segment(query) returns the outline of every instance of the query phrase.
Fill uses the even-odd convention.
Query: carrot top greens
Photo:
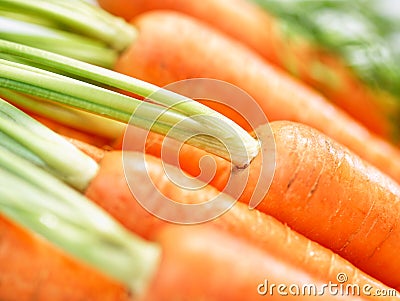
[[[293,35],[298,34],[319,46],[339,54],[360,79],[373,88],[382,89],[389,92],[398,99],[400,99],[400,73],[399,66],[400,60],[399,47],[400,14],[394,14],[398,5],[397,1],[389,0],[320,0],[316,1],[310,0],[252,0],[272,14],[280,18],[283,31],[287,33],[289,39]]]

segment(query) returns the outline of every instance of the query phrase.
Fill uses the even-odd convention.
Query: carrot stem
[[[30,112],[60,123],[77,129],[86,133],[93,134],[108,138],[114,140],[122,136],[126,127],[125,124],[106,118],[79,110],[53,102],[31,96],[25,95],[6,89],[0,88],[0,97],[7,99],[7,101],[16,106],[21,107]]]
[[[0,0],[0,10],[12,12],[23,12],[24,15],[28,15],[53,22],[60,28],[88,37],[98,41],[102,41],[114,49],[121,51],[131,44],[135,38],[136,34],[136,29],[119,18],[115,17],[99,8],[80,0],[71,0],[67,1],[59,0],[37,0],[33,1],[25,0]]]
[[[108,47],[105,43],[72,33],[42,25],[31,23],[13,18],[0,16],[0,38],[6,40],[40,48],[45,50],[64,55],[90,63],[108,68],[112,68],[118,56],[118,52]]]
[[[84,190],[98,171],[98,167],[95,161],[81,152],[68,142],[32,118],[8,103],[0,99],[0,130],[2,137],[0,144],[36,164],[47,169],[58,177],[79,190]]]
[[[130,233],[105,212],[76,191],[58,180],[46,172],[27,161],[0,147],[0,176],[2,180],[0,184],[0,212],[50,241],[71,255],[131,288],[135,293],[139,293],[146,289],[148,281],[152,276],[159,262],[160,250],[157,245],[147,242]]]
[[[246,166],[258,153],[260,144],[244,130],[231,120],[207,107],[191,99],[156,86],[112,71],[49,52],[18,44],[0,40],[0,53],[10,54],[20,59],[29,60],[39,63],[53,70],[74,76],[84,80],[128,91],[150,99],[153,103],[144,102],[95,85],[23,64],[5,60],[0,60],[3,72],[0,76],[0,86],[27,94],[41,97],[55,101],[123,122],[128,123],[163,134],[169,133],[170,137],[204,149],[228,160],[237,166]],[[199,129],[203,130],[204,135],[199,135]],[[131,119],[132,113],[136,111],[136,115]],[[187,140],[190,136],[194,137]]]

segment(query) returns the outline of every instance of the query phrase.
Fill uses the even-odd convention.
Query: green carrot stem
[[[33,1],[27,0],[0,0],[0,10],[15,12],[23,12],[25,14],[51,21],[58,25],[61,28],[66,28],[70,31],[101,41],[107,44],[112,48],[121,51],[133,42],[136,36],[136,29],[121,19],[113,16],[98,7],[79,0],[71,0],[67,1],[61,0],[37,0]]]
[[[126,127],[125,124],[80,110],[75,109],[71,107],[65,106],[58,103],[49,101],[35,97],[21,94],[7,89],[0,88],[0,97],[6,98],[8,102],[19,107],[23,107],[27,111],[60,123],[87,133],[96,135],[114,140],[119,138],[124,132]]]
[[[140,107],[140,114],[136,114],[132,121],[134,125],[149,129],[165,135],[173,127],[174,131],[170,132],[172,138],[192,144],[231,161],[237,166],[245,166],[256,156],[259,150],[259,144],[250,135],[231,120],[203,105],[191,99],[136,79],[99,67],[37,49],[5,41],[0,41],[0,53],[10,54],[20,58],[35,61],[54,70],[75,76],[85,80],[132,92],[149,99],[157,104],[142,102],[136,99],[80,81],[21,64],[0,60],[4,72],[0,76],[0,86],[28,94],[45,98],[121,121],[126,123],[130,121],[130,116]],[[202,129],[203,135],[199,135],[198,128]],[[195,136],[188,141],[187,136]],[[175,126],[180,123],[180,127]]]
[[[70,57],[93,64],[108,68],[112,68],[118,56],[118,52],[108,47],[105,43],[83,36],[53,28],[46,27],[42,25],[34,24],[5,17],[0,17],[0,38],[6,40],[40,48],[49,51]]]
[[[0,208],[0,212],[34,232],[39,234],[69,254],[111,277],[132,288],[135,293],[139,293],[146,289],[148,282],[158,265],[160,253],[159,247],[140,238],[130,233],[105,212],[80,194],[44,171],[25,160],[0,147]]]
[[[47,169],[58,177],[79,190],[84,190],[96,174],[98,170],[98,166],[96,162],[81,152],[68,142],[38,122],[8,103],[0,99],[0,133],[5,139],[0,140],[0,144],[34,163]]]
[[[40,158],[29,150],[7,135],[1,131],[0,132],[0,146],[1,146],[11,151],[18,156],[26,159],[37,166],[46,169],[46,163]]]

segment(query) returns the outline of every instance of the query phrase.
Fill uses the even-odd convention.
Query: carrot
[[[52,300],[130,300],[129,293],[123,286],[104,276],[93,269],[70,258],[38,236],[31,233],[21,228],[4,217],[0,214],[0,299],[10,301],[22,301],[35,300],[39,301]]]
[[[273,257],[255,248],[217,230],[196,226],[188,228],[178,228],[172,229],[168,227],[162,231],[157,239],[163,246],[164,254],[159,271],[149,290],[149,295],[143,300],[263,300],[265,297],[257,293],[257,285],[267,277],[276,283],[302,283],[308,280],[313,281],[301,271],[288,266],[284,263],[276,261]],[[243,254],[246,254],[246,259],[243,259]],[[273,299],[280,298],[275,295]]]
[[[279,120],[291,120],[307,124],[323,132],[348,147],[364,159],[377,167],[400,182],[400,154],[397,149],[377,137],[341,111],[329,103],[322,97],[266,63],[259,57],[238,43],[223,36],[195,20],[180,14],[169,12],[149,12],[134,20],[133,24],[138,27],[139,32],[136,42],[120,57],[115,69],[120,72],[142,79],[161,86],[183,79],[199,77],[212,78],[226,81],[241,88],[252,96],[261,107],[270,121]]]
[[[277,146],[277,167],[275,177],[267,198],[260,204],[259,209],[270,213],[279,219],[284,220],[296,230],[330,248],[373,276],[394,287],[400,287],[400,278],[394,275],[400,264],[397,254],[400,231],[398,226],[400,189],[396,183],[364,162],[336,143],[305,127],[282,123],[273,127]],[[272,202],[277,194],[285,196],[278,202]],[[251,166],[257,169],[257,161]],[[243,200],[247,198],[245,191]]]
[[[257,293],[256,286],[259,280],[267,275],[269,280],[301,285],[308,281],[313,282],[318,288],[321,283],[300,269],[281,261],[276,261],[275,257],[232,236],[212,230],[190,228],[173,231],[163,229],[159,239],[162,249],[162,259],[160,263],[159,245],[151,242],[145,242],[134,235],[128,233],[111,219],[73,190],[32,165],[29,169],[28,162],[24,162],[10,154],[8,159],[14,159],[18,164],[3,162],[0,170],[3,178],[1,190],[1,211],[30,229],[39,233],[63,249],[92,265],[133,290],[134,297],[138,299],[142,296],[151,301],[155,294],[158,300],[191,300],[195,299],[218,300],[241,300],[245,298],[258,301],[262,296]],[[23,236],[17,235],[11,244],[8,240],[10,231],[6,228],[4,231],[7,244],[2,244],[0,260],[3,268],[0,279],[11,280],[18,279],[17,284],[21,285],[23,289],[12,291],[17,300],[26,300],[18,296],[24,294],[23,288],[32,283],[34,289],[33,296],[28,294],[27,300],[38,299],[74,300],[75,294],[82,300],[107,300],[105,295],[94,298],[80,294],[80,286],[73,281],[64,282],[64,267],[52,253],[44,251],[35,244],[31,253],[30,240],[26,244]],[[38,279],[37,273],[28,272],[28,277],[18,275],[23,271],[27,261],[35,263],[39,260],[34,271],[45,274]],[[62,284],[67,290],[78,291],[73,293],[54,292],[51,282],[60,278]],[[229,280],[236,286],[226,291],[222,285],[228,278],[227,270],[230,266]],[[11,183],[20,183],[14,197],[10,197]],[[7,288],[0,285],[0,294],[8,295]],[[87,281],[79,273],[73,280]],[[38,285],[42,280],[46,289],[39,290]],[[25,257],[38,254],[32,262]],[[211,269],[214,277],[204,277]],[[248,259],[243,260],[242,253],[250,255]],[[54,265],[63,269],[60,271],[51,269]],[[23,196],[33,196],[24,203]],[[380,288],[384,288],[380,283],[370,282]],[[25,165],[27,174],[21,174]],[[30,177],[35,173],[40,179]],[[213,248],[204,246],[214,243]],[[4,161],[5,151],[0,158]],[[253,272],[255,267],[259,269],[257,273]],[[223,242],[222,246],[214,241]],[[199,242],[203,247],[198,248]],[[163,231],[168,231],[166,236]],[[69,214],[73,215],[68,219]]]
[[[145,300],[175,300],[176,296],[183,300],[191,300],[202,297],[212,300],[243,300],[261,300],[262,296],[257,295],[257,284],[267,277],[272,282],[302,285],[309,278],[300,271],[290,270],[290,275],[287,274],[288,268],[285,264],[276,261],[256,248],[250,246],[220,232],[202,227],[197,229],[171,229],[167,227],[159,235],[158,240],[163,246],[163,257],[158,271],[151,283]],[[1,242],[2,250],[0,261],[2,269],[0,276],[0,299],[5,300],[131,300],[129,295],[124,288],[83,265],[76,263],[38,237],[31,234],[6,220],[1,217],[0,226],[2,237]],[[222,284],[228,280],[237,286],[227,291]],[[244,253],[252,256],[248,259],[239,261]],[[386,288],[378,283],[371,281],[375,288]],[[212,270],[214,276],[210,277],[204,274]],[[225,243],[223,245],[214,243],[216,241]],[[231,272],[226,274],[228,267]],[[255,273],[257,267],[259,272]]]
[[[268,281],[301,286],[312,282],[319,291],[324,279],[320,279],[299,267],[275,255],[228,234],[201,227],[170,230],[168,226],[159,231],[156,239],[162,246],[162,259],[160,264],[158,246],[128,233],[105,214],[89,204],[86,199],[45,172],[7,152],[2,152],[2,163],[1,170],[3,179],[1,192],[2,200],[0,209],[15,220],[36,231],[63,249],[74,254],[89,264],[130,287],[138,298],[144,294],[146,300],[191,300],[196,299],[217,300],[256,300],[262,299],[255,287],[267,274]],[[1,277],[11,278],[16,277],[22,286],[26,286],[26,281],[32,280],[36,287],[37,274],[29,273],[32,278],[17,278],[21,268],[3,269]],[[361,277],[358,283],[382,290],[387,288],[374,280]],[[18,254],[27,250],[31,256],[30,248],[23,248],[23,237],[17,235],[15,239]],[[15,267],[20,262],[25,265],[23,260],[13,261],[13,255],[5,257],[0,256],[0,260],[12,260],[4,265]],[[39,272],[54,264],[46,258],[38,263]],[[19,183],[19,190],[15,192],[15,197],[6,197],[11,195],[10,183]],[[43,290],[44,298],[64,299],[64,296],[53,296],[50,288],[50,292]],[[64,273],[56,270],[51,272],[51,277],[60,278]],[[227,291],[223,285],[228,279],[235,286]],[[28,195],[33,196],[26,202],[22,199]],[[7,255],[9,251],[3,252],[3,244],[0,255]],[[203,276],[213,270],[212,277]],[[14,162],[5,162],[5,155]],[[131,164],[136,168],[138,162],[134,160]],[[247,254],[249,258],[243,259],[243,254]],[[66,293],[66,301],[71,299]],[[36,294],[33,298],[41,300]],[[13,291],[16,296],[21,292]],[[39,178],[30,178],[36,174]],[[83,296],[83,300],[92,300]],[[266,281],[260,284],[267,286]],[[43,258],[39,255],[35,260]],[[67,286],[73,290],[78,288]],[[60,205],[51,208],[53,204]],[[51,256],[52,261],[57,257]],[[228,266],[230,273],[226,273]],[[324,299],[331,299],[329,295]]]
[[[296,268],[285,261],[279,260],[271,254],[265,253],[226,234],[214,229],[207,229],[204,225],[182,228],[174,228],[168,227],[162,230],[157,239],[163,246],[164,254],[159,271],[149,290],[149,295],[143,300],[265,300],[281,300],[288,296],[283,296],[269,287],[265,295],[258,293],[258,286],[262,294],[264,288],[259,286],[266,283],[284,285],[289,296],[288,287],[293,284],[300,287],[309,283],[314,283],[320,293],[322,282],[316,278],[303,272],[302,268]],[[346,296],[340,297],[324,294],[323,300],[362,300],[363,297]],[[301,300],[315,300],[316,296],[304,294],[300,296]]]
[[[34,147],[40,148],[41,152],[40,159],[48,161],[44,161],[47,162],[52,165],[48,166],[52,168],[56,167],[56,171],[63,171],[61,172],[67,171],[67,173],[66,174],[60,173],[64,180],[65,179],[71,179],[72,185],[76,185],[74,186],[79,188],[77,189],[82,189],[82,187],[87,187],[87,183],[91,181],[93,177],[97,172],[97,165],[92,162],[87,161],[86,158],[80,158],[75,162],[81,162],[81,163],[77,164],[71,164],[74,166],[71,166],[72,167],[76,167],[78,168],[70,168],[70,167],[70,162],[65,162],[64,156],[70,155],[67,153],[63,153],[61,159],[59,153],[60,149],[65,148],[64,143],[59,143],[61,144],[57,146],[57,152],[52,152],[46,153],[47,148],[44,148],[43,145],[38,145]],[[376,273],[376,277],[380,279],[385,279],[384,281],[391,281],[392,277],[390,274],[393,274],[391,270],[387,275],[385,272],[390,270],[385,268],[385,271],[379,271],[379,266],[382,262],[387,263],[391,260],[386,258],[391,256],[386,256],[383,251],[383,255],[379,252],[378,251],[374,253],[374,257],[379,257],[375,260],[374,258],[366,259],[365,258],[365,262],[361,262],[359,266],[361,265],[363,266],[367,266],[365,269],[372,272],[370,273]],[[364,252],[360,255],[356,252],[361,253],[361,247],[356,245],[354,249],[356,250],[354,252],[353,247],[350,243],[350,247],[347,246],[342,250],[339,249],[338,252],[341,251],[344,255],[342,256],[349,256],[345,258],[351,259],[357,262],[361,261],[363,261],[359,259],[361,258],[365,257],[366,252]],[[348,186],[345,186],[346,189],[343,191],[345,197],[353,197],[353,194],[352,187]],[[318,163],[319,161],[315,161],[316,159],[314,158],[319,158],[317,153],[317,155],[313,154],[315,155],[309,157],[312,165]],[[26,135],[26,129],[25,129],[20,128],[18,134],[19,138],[16,140],[21,140],[22,138],[21,136],[24,132]],[[248,191],[252,191],[252,189],[255,184],[257,179],[256,180],[252,180],[252,183],[250,180],[250,185],[247,186]],[[359,171],[362,176],[359,176],[364,179],[364,182],[366,181],[365,178],[368,177],[368,172],[363,171]],[[317,233],[315,236],[315,240],[324,242],[323,240],[324,238],[320,238],[317,236],[321,236],[325,233]],[[85,179],[84,179],[78,183],[76,182],[77,176],[75,175],[80,175],[81,179],[83,174],[85,174]],[[364,210],[368,213],[371,207],[368,203],[363,205],[365,206]],[[85,162],[86,166],[89,166],[90,170],[89,174],[86,170],[83,169],[88,169],[82,165],[82,162],[84,162]],[[224,183],[224,174],[217,178],[222,182],[220,183]],[[333,203],[337,201],[338,199],[333,195],[330,199]],[[361,196],[367,198],[368,201],[370,196],[368,190],[368,192]],[[334,237],[334,239],[337,235],[337,232],[333,231],[330,238]],[[282,196],[285,189],[282,189],[277,191],[277,193],[281,193],[280,195]],[[391,261],[391,266],[396,266],[396,259],[394,259],[392,263]],[[316,217],[312,216],[308,219],[311,221],[314,221]],[[12,125],[6,126],[6,128],[12,132],[10,129],[12,129]],[[10,124],[11,121],[6,122],[6,120],[3,121],[4,125]],[[346,228],[355,231],[358,230],[351,227]],[[387,243],[391,243],[391,239],[385,241],[385,245]],[[253,174],[252,172],[253,178],[257,176],[256,172],[255,171]],[[314,192],[313,187],[314,186],[310,186],[309,189]],[[244,197],[241,199],[248,201],[248,197]],[[396,220],[397,216],[394,216],[394,218],[388,220]],[[326,245],[329,245],[330,241],[330,239],[326,242]],[[396,214],[396,212],[392,210],[391,214]],[[381,184],[382,183],[378,183],[377,186],[379,188]],[[335,246],[330,247],[336,251]],[[225,165],[225,168],[230,168],[230,166]],[[390,198],[390,193],[388,193],[387,198]],[[374,233],[375,233],[373,230],[372,232],[368,232],[369,234]],[[374,251],[377,246],[374,246],[374,249],[370,252]],[[318,220],[318,222],[322,222],[325,220]],[[393,286],[399,285],[398,284],[398,283],[393,284]],[[339,198],[339,201],[343,201],[343,198],[341,199]],[[321,216],[318,211],[317,216]],[[319,223],[317,227],[316,225],[315,227],[320,228]],[[351,217],[352,212],[348,213]],[[284,212],[280,214],[284,215],[286,213]],[[344,221],[343,224],[346,225],[346,221]],[[306,233],[302,233],[308,236],[310,236]],[[325,235],[324,237],[329,237],[329,235]],[[306,224],[305,225],[301,225],[305,227],[308,225]],[[374,264],[371,263],[372,259],[374,262]],[[329,156],[332,154],[328,153],[327,155]],[[338,209],[334,206],[334,210]],[[380,222],[377,226],[381,226]],[[341,181],[336,182],[341,184]],[[383,190],[386,188],[384,187],[381,189]],[[388,280],[386,280],[386,278],[391,278]],[[44,139],[39,139],[39,141],[43,140]],[[49,159],[51,156],[51,160],[50,160],[46,160]],[[15,124],[14,127],[18,127]],[[356,193],[360,193],[357,190]],[[306,195],[302,197],[306,197],[308,195]],[[373,216],[373,213],[369,215]],[[123,178],[120,180],[123,181]],[[345,201],[347,199],[345,198],[344,198]],[[357,256],[354,256],[355,253]],[[28,125],[30,122],[26,124]],[[314,165],[310,166],[314,167]],[[312,180],[310,177],[310,181]],[[327,185],[327,186],[331,183],[325,185]],[[274,198],[275,200],[278,198]],[[292,222],[291,220],[288,222]],[[339,224],[340,226],[340,222],[338,222]],[[341,248],[342,246],[338,247]],[[78,154],[75,155],[78,156]],[[312,175],[311,171],[310,173]],[[285,182],[285,180],[282,181]],[[273,202],[270,203],[273,204]],[[300,229],[299,232],[301,232]],[[284,162],[286,161],[281,161]],[[311,165],[306,165],[309,166]],[[312,171],[313,169],[310,170]],[[70,175],[72,174],[73,176]],[[282,182],[277,182],[280,183]],[[340,197],[341,195],[338,196]],[[379,216],[379,211],[378,214]],[[350,235],[352,234],[351,232]],[[359,240],[354,240],[357,241]],[[364,184],[365,187],[365,183]]]
[[[170,223],[162,220],[149,213],[134,199],[124,178],[121,153],[111,151],[104,156],[99,173],[87,190],[86,195],[108,211],[129,229],[146,238],[161,242],[167,263],[162,263],[154,284],[155,288],[150,290],[151,300],[165,300],[167,295],[173,299],[182,296],[189,300],[199,296],[199,289],[206,299],[217,296],[225,300],[253,300],[256,296],[256,286],[264,281],[266,277],[272,282],[285,283],[297,283],[301,278],[298,273],[304,273],[311,283],[336,282],[337,273],[345,273],[350,276],[348,283],[384,287],[339,256],[293,231],[275,219],[256,210],[250,211],[243,203],[238,203],[223,215],[207,224],[215,230],[206,234],[207,240],[202,237],[203,226],[177,226],[170,230]],[[166,196],[173,200],[184,203],[197,203],[204,202],[216,196],[219,192],[210,186],[200,191],[185,190],[174,185],[165,174],[160,160],[151,156],[146,156],[147,170],[159,190]],[[253,247],[267,254],[268,269],[262,268],[265,259],[254,253]],[[136,174],[140,172],[135,162],[139,157],[135,156],[129,162]],[[231,235],[246,242],[241,244],[229,242]],[[177,290],[174,284],[182,280],[181,290]],[[252,271],[252,275],[243,275],[243,271]],[[229,282],[231,289],[221,289]],[[199,257],[203,259],[197,262],[193,259]],[[187,267],[190,267],[191,273],[187,274]],[[155,187],[142,187],[151,190]],[[239,295],[235,295],[237,290],[241,291]],[[129,168],[124,172],[133,172]],[[224,264],[231,264],[230,269]],[[250,269],[248,264],[255,264]],[[241,258],[246,253],[246,259]],[[198,228],[202,229],[198,235]],[[212,269],[212,276],[208,275]]]
[[[192,300],[196,299],[219,300],[260,300],[263,296],[258,293],[260,286],[267,286],[267,280],[271,283],[267,290],[272,291],[272,283],[300,286],[311,284],[319,291],[324,282],[330,280],[315,276],[306,270],[302,264],[298,266],[283,258],[279,252],[269,252],[224,232],[203,226],[171,228],[168,224],[153,237],[162,247],[162,262],[156,261],[157,272],[143,283],[147,290],[143,292],[144,300]],[[79,295],[80,286],[73,281],[64,282],[65,266],[60,267],[58,258],[35,242],[33,248],[31,239],[27,239],[11,228],[5,222],[6,227],[0,226],[2,237],[0,259],[2,270],[1,279],[18,279],[17,283],[24,287],[33,282],[34,296],[28,295],[27,300],[35,299],[40,300],[74,300],[75,294],[85,300],[106,300],[106,293],[98,298]],[[132,272],[127,272],[132,275],[125,280],[127,285],[138,280],[140,274],[146,270],[152,270],[149,251],[156,246],[152,243],[146,243],[132,235],[123,235],[124,240],[137,240],[132,246],[132,255],[139,265],[129,265],[123,270]],[[345,268],[345,272],[352,272],[349,279],[359,285],[390,292],[388,288],[364,275],[343,260],[344,265],[337,265],[341,270]],[[100,249],[109,245],[111,254],[121,247],[114,238],[120,234],[107,219],[94,215],[94,220],[100,217],[100,228],[108,235]],[[37,273],[28,273],[22,275],[18,274],[26,268],[26,261],[37,264],[35,271],[43,271],[45,284],[43,290],[38,286]],[[85,237],[85,233],[74,232],[74,227],[66,227],[66,233],[73,234],[72,246],[82,247],[82,242],[77,242]],[[33,214],[20,216],[10,200],[8,215],[21,218],[29,224]],[[73,292],[53,291],[52,280],[59,278],[64,288]],[[25,300],[22,288],[11,292],[16,295],[16,300]],[[47,196],[57,197],[57,193],[63,194],[69,190],[65,187],[60,192],[49,190]],[[88,281],[90,284],[90,278],[82,278],[72,273],[73,280]],[[82,224],[78,224],[78,228],[92,227],[86,220],[82,220]],[[8,287],[0,286],[0,294],[8,295]],[[222,285],[228,281],[234,285],[228,290]],[[305,251],[310,252],[315,249],[308,242]],[[323,300],[337,299],[328,294]],[[33,255],[37,255],[32,261],[25,257]],[[46,208],[40,208],[51,217],[51,210],[46,212]],[[102,263],[106,266],[110,264],[107,259]],[[307,300],[315,297],[306,295],[304,299]],[[48,235],[52,230],[50,226],[48,231],[43,231]],[[143,295],[134,295],[139,301]],[[328,261],[336,266],[336,260]],[[125,261],[115,261],[114,263],[128,263]],[[90,240],[88,245],[99,240]],[[87,211],[97,212],[89,207]],[[279,294],[275,293],[275,298],[280,298]],[[351,295],[347,300],[354,300]],[[89,232],[97,232],[93,228]],[[295,241],[295,235],[290,237]],[[249,256],[243,259],[243,254]],[[61,265],[66,263],[61,259]],[[357,279],[351,276],[357,274]],[[64,233],[57,233],[65,237]],[[107,289],[107,285],[100,288]],[[83,203],[86,199],[80,198]],[[39,184],[40,188],[46,187]],[[20,269],[19,262],[23,265]],[[2,204],[3,208],[7,201]],[[277,248],[273,245],[272,250]],[[287,230],[286,226],[281,228]],[[16,255],[18,260],[14,261]]]
[[[273,181],[266,196],[257,208],[261,211],[273,216],[307,237],[331,249],[374,277],[393,287],[400,288],[400,279],[396,272],[400,267],[400,262],[396,251],[400,249],[399,240],[400,230],[398,226],[400,189],[391,179],[364,162],[345,148],[311,128],[288,122],[272,122],[271,125],[276,144],[276,167]],[[183,144],[180,150],[179,157],[180,167],[194,177],[199,175],[199,160],[208,153]],[[244,191],[239,200],[247,204],[258,181],[259,170],[262,165],[261,157],[257,157],[250,166],[250,175]],[[225,187],[231,166],[228,162],[220,158],[213,156],[216,166],[216,174],[209,183],[220,190]],[[146,152],[160,157],[163,137],[151,133],[146,143]]]
[[[113,151],[115,152],[106,152],[100,164],[99,170],[96,176],[91,182],[86,191],[86,196],[102,207],[127,228],[148,239],[150,239],[162,224],[160,220],[147,212],[133,197],[127,184],[124,171],[122,158],[123,152]],[[175,200],[184,203],[196,202],[201,203],[211,199],[219,192],[214,189],[209,189],[202,191],[179,190],[170,182],[165,177],[160,160],[150,156],[146,158],[146,163],[151,165],[148,168],[150,175],[161,186],[166,185],[168,186],[161,189],[163,193]],[[138,163],[133,160],[128,163],[134,167]]]
[[[228,1],[224,0],[208,0],[204,1],[170,0],[165,1],[153,0],[98,0],[99,4],[105,9],[114,14],[123,17],[128,21],[137,16],[148,11],[161,9],[177,11],[198,19],[212,26],[227,35],[241,42],[256,52],[268,61],[292,73],[311,86],[322,92],[332,101],[345,110],[373,131],[389,140],[393,139],[394,124],[388,117],[388,109],[382,105],[389,96],[384,93],[374,91],[361,81],[339,56],[331,51],[323,49],[308,41],[297,34],[295,40],[290,40],[282,29],[281,21],[269,14],[261,8],[245,0]],[[325,70],[325,74],[315,75],[318,65]]]
[[[399,287],[400,280],[395,271],[399,270],[400,260],[396,254],[400,247],[398,243],[400,232],[398,221],[400,210],[399,204],[400,194],[400,187],[390,179],[333,141],[306,127],[285,123],[272,124],[277,148],[275,177],[266,199],[259,205],[258,209],[268,213],[287,223],[297,231],[328,247],[371,275],[393,287]],[[246,200],[251,192],[249,190],[242,195],[242,200]],[[257,160],[251,165],[257,170]],[[281,196],[279,202],[275,201],[277,196]],[[254,181],[250,178],[249,183]]]

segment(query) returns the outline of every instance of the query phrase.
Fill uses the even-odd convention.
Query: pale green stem
[[[122,19],[115,17],[95,6],[91,5],[79,0],[37,0],[33,1],[29,0],[0,0],[0,10],[15,12],[24,12],[24,14],[31,15],[52,21],[59,25],[60,28],[66,28],[70,31],[90,37],[96,40],[102,41],[111,47],[119,51],[123,50],[132,43],[136,36],[136,30]]]
[[[40,166],[44,167],[61,179],[79,190],[83,191],[98,172],[98,164],[89,157],[77,149],[67,141],[21,111],[4,101],[0,99],[0,132],[5,138],[0,140],[0,144],[28,159]]]
[[[0,17],[0,39],[2,39],[35,47],[70,57],[93,64],[108,68],[112,68],[119,54],[117,51],[111,49],[103,42],[68,32],[22,21],[4,17]]]
[[[39,234],[59,247],[67,253],[131,288],[136,294],[144,291],[158,266],[160,254],[159,247],[140,238],[130,233],[105,212],[93,203],[77,192],[39,168],[1,147],[0,148],[0,207],[0,212],[4,214],[34,232]]]
[[[9,102],[30,112],[58,122],[62,124],[89,134],[93,134],[110,139],[115,140],[121,137],[125,131],[126,125],[123,123],[79,110],[53,102],[38,98],[21,94],[7,89],[0,88],[0,97],[6,98]]]
[[[259,150],[259,143],[246,132],[231,120],[205,106],[186,97],[160,88],[154,85],[105,69],[41,50],[4,41],[0,41],[0,52],[14,55],[26,59],[38,62],[59,72],[64,72],[80,78],[86,80],[135,93],[168,108],[165,114],[172,110],[180,115],[182,121],[184,116],[191,118],[196,117],[197,129],[200,128],[208,135],[194,138],[187,142],[232,161],[235,166],[246,166],[257,154]],[[127,108],[127,99],[120,98],[121,104],[110,100],[107,104],[99,98],[90,100],[90,106],[86,105],[85,110],[98,114],[97,107],[100,103],[105,111],[111,108],[121,110],[120,106]],[[16,83],[23,80],[14,78],[15,82],[8,85],[2,82],[1,86],[12,89],[18,89]],[[126,110],[125,121],[106,114],[102,114],[127,123],[126,117],[132,114],[135,110]],[[79,92],[88,95],[86,88],[81,88]],[[26,93],[32,93],[26,85],[25,91],[17,90]],[[36,95],[43,97],[50,97],[50,95]],[[40,80],[40,88],[45,87]],[[83,103],[82,97],[78,102]],[[54,96],[52,100],[58,101]],[[63,93],[70,94],[67,90]],[[222,146],[221,141],[227,146]],[[171,137],[179,140],[179,137]],[[150,109],[149,105],[144,108]],[[158,120],[154,126],[157,127]],[[47,84],[46,89],[50,89]],[[61,81],[58,85],[62,86]],[[180,136],[179,132],[176,136]]]

